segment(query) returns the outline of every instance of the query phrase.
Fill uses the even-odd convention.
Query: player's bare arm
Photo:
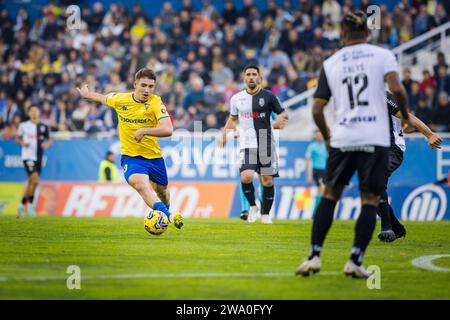
[[[85,84],[80,87],[82,88],[76,88],[81,96],[85,99],[89,100],[106,105],[106,95],[90,91],[87,84]]]
[[[278,115],[273,125],[274,129],[282,129],[287,125],[288,121],[288,116],[287,111],[283,111],[282,113]]]
[[[410,113],[409,112],[410,121],[414,129],[416,129],[423,135],[427,138],[429,146],[434,149],[439,148],[442,143],[442,139],[440,135],[434,132],[424,123],[418,118],[412,114]],[[405,132],[410,132],[412,131],[410,126],[405,124],[404,129]],[[401,115],[399,111],[395,116],[398,118],[401,118]]]
[[[328,102],[328,101],[319,98],[315,98],[314,101],[312,110],[313,118],[315,123],[322,135],[324,139],[327,149],[328,151],[330,147],[330,138],[329,129],[326,123],[326,120],[324,114],[324,109]]]
[[[226,144],[227,140],[227,136],[228,132],[233,131],[235,131],[237,126],[238,120],[238,116],[236,115],[230,115],[221,133],[218,138],[218,142],[219,146],[223,146]]]
[[[310,158],[306,158],[306,164],[307,182],[307,186],[311,186],[312,184],[312,162]]]
[[[406,90],[400,80],[399,76],[397,72],[390,72],[384,76],[387,83],[389,89],[394,96],[398,104],[400,111],[402,119],[405,124],[413,126],[410,120],[410,114],[408,111],[408,103],[407,94]]]
[[[157,126],[153,128],[143,128],[139,129],[134,133],[134,137],[137,142],[140,142],[146,135],[150,136],[159,137],[167,137],[171,136],[173,132],[173,128],[171,120],[167,116],[167,118],[162,119],[159,121]]]

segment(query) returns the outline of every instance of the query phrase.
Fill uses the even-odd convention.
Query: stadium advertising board
[[[102,216],[125,217],[143,217],[149,210],[139,195],[125,183],[114,184],[104,183],[81,183],[59,182],[45,182],[40,185],[37,201],[37,215],[52,215],[70,217],[87,217]],[[230,210],[232,199],[235,187],[234,183],[223,183],[219,184],[203,182],[191,183],[176,182],[171,184],[171,209],[175,212],[181,211],[185,217],[202,218],[227,217]]]
[[[175,141],[167,139],[160,139],[170,181],[236,181],[238,177],[238,162],[239,156],[235,141],[229,143],[227,149],[218,148],[214,140],[204,141],[197,139],[190,139]],[[109,149],[119,153],[121,148],[116,140],[73,139],[68,141],[56,141],[52,147],[46,151],[43,162],[42,180],[53,181],[97,181],[98,167]],[[429,149],[425,139],[407,139],[407,150],[403,164],[390,179],[390,186],[417,186],[436,181],[438,177],[438,172],[446,173],[449,169],[450,149],[445,144],[440,152]],[[299,185],[306,185],[306,175],[305,154],[309,141],[281,141],[279,147],[280,178],[276,179],[280,183],[295,183]],[[9,140],[0,140],[0,182],[19,182],[27,180],[20,154],[20,146]],[[118,155],[116,160],[119,167],[120,160]]]
[[[107,140],[74,139],[67,141],[56,141],[54,146],[47,151],[44,158],[42,179],[45,183],[41,183],[37,206],[39,214],[70,216],[142,216],[147,210],[145,205],[136,193],[124,183],[115,185],[97,184],[98,166],[108,150],[118,151],[121,147],[115,140]],[[241,209],[238,185],[238,152],[235,141],[224,149],[218,148],[213,140],[201,143],[201,140],[175,141],[161,139],[163,147],[171,188],[172,197],[171,204],[173,210],[181,210],[186,217],[238,217]],[[447,202],[449,187],[430,184],[448,171],[446,156],[449,148],[445,144],[439,152],[431,150],[423,139],[409,139],[403,165],[391,176],[389,194],[392,199],[392,204],[399,217],[410,220],[435,220],[450,219]],[[315,188],[305,189],[305,152],[308,141],[281,141],[279,149],[280,177],[276,183],[276,194],[273,212],[276,218],[291,219],[306,219],[312,217],[315,198]],[[0,140],[0,212],[14,214],[24,186],[18,183],[13,189],[8,182],[23,182],[27,178],[20,156],[20,148],[12,141]],[[354,219],[360,207],[356,183],[354,179],[352,186],[347,189],[336,210],[336,217],[340,219]]]
[[[431,221],[450,220],[450,211],[448,205],[448,199],[450,199],[450,188],[445,185],[426,184],[418,187],[393,187],[389,189],[389,195],[391,204],[397,216],[402,220],[419,221]],[[277,189],[273,211],[273,217],[281,219],[312,219],[315,200],[316,188],[306,188],[301,186],[285,185],[281,185]],[[335,218],[344,220],[357,219],[361,206],[358,188],[353,186],[344,191],[344,193],[335,210]],[[230,217],[238,217],[240,210],[240,203],[235,202]]]
[[[39,216],[92,217],[101,216],[124,217],[141,217],[149,210],[137,193],[124,183],[115,184],[99,183],[43,182],[38,190],[37,203],[37,212]],[[173,182],[171,186],[171,208],[175,211],[182,211],[185,217],[196,218],[213,218],[238,217],[241,210],[239,186],[236,182],[220,182],[216,183],[200,182]],[[394,187],[390,189],[391,203],[398,217],[403,220],[418,221],[433,221],[450,220],[448,205],[450,197],[450,187],[441,185],[427,184],[415,188],[411,187]],[[312,219],[315,199],[317,191],[315,187],[308,188],[290,184],[282,184],[277,186],[274,206],[271,213],[276,219]],[[353,186],[345,191],[336,208],[335,215],[336,219],[348,220],[357,218],[361,206],[357,187]],[[1,214],[15,214],[23,189],[22,184],[1,183],[2,190],[0,198]]]

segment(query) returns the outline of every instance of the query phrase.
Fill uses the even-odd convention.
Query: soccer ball
[[[145,216],[144,221],[144,226],[147,231],[148,232],[153,235],[160,235],[166,231],[168,227],[169,221],[168,217],[162,212],[157,210],[153,210]]]

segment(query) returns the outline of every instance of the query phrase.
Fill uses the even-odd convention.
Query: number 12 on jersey
[[[348,92],[350,104],[350,109],[354,109],[355,105],[358,106],[368,106],[369,104],[367,100],[362,100],[361,95],[368,87],[368,76],[364,73],[360,73],[353,77],[349,76],[343,79],[342,83],[346,85]],[[359,86],[356,97],[356,104],[355,102],[355,98],[353,90],[354,86],[356,91]]]

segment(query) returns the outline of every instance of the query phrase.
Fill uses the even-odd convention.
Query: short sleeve
[[[276,95],[272,95],[272,111],[277,114],[283,113],[284,109],[281,104],[277,96]]]
[[[238,111],[235,101],[234,97],[233,96],[230,100],[230,114],[234,116],[238,116]]]
[[[45,124],[44,138],[47,140],[51,139],[50,138],[50,131],[48,126],[46,125]]]
[[[110,107],[114,108],[116,107],[119,96],[119,94],[114,92],[106,95],[106,105]]]
[[[307,159],[311,159],[312,149],[312,144],[309,144],[306,150],[305,157]]]
[[[159,121],[162,119],[170,117],[165,106],[161,99],[160,101],[159,104],[154,110],[154,111],[157,121]]]
[[[19,125],[17,132],[17,136],[22,137],[24,135],[24,131],[22,123],[20,124]]]
[[[385,75],[391,72],[398,72],[399,67],[395,56],[391,51],[386,50],[386,54],[381,56],[383,56],[383,62],[382,60],[384,75]]]
[[[331,97],[331,92],[326,75],[324,68],[322,68],[320,74],[318,82],[318,85],[313,97],[316,99],[320,99],[322,100],[329,101]]]
[[[389,92],[386,92],[386,100],[388,108],[390,115],[394,115],[394,116],[400,111],[397,103],[394,96]]]

